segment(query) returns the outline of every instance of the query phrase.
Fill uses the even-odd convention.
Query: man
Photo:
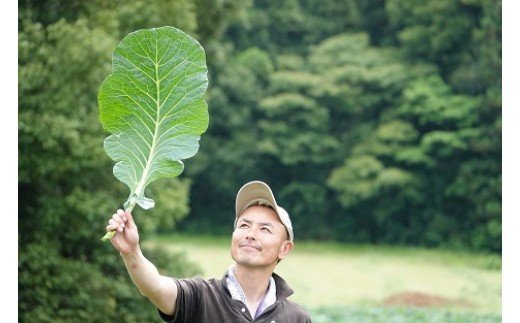
[[[154,265],[142,254],[139,244],[138,230],[130,213],[118,210],[109,221],[106,231],[116,230],[117,234],[111,240],[112,244],[120,253],[131,278],[142,294],[156,306],[162,319],[167,322],[255,322],[280,323],[311,322],[309,315],[302,307],[287,299],[293,291],[282,278],[273,272],[277,263],[286,257],[293,247],[294,236],[291,221],[287,212],[277,204],[274,196],[268,185],[260,181],[253,181],[244,185],[238,192],[235,204],[236,212],[235,225],[231,243],[231,255],[234,262],[221,280],[215,279],[204,280],[200,278],[184,279],[171,278],[160,274]]]

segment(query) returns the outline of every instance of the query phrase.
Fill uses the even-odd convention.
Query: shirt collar
[[[231,265],[227,272],[226,279],[226,283],[231,295],[232,299],[240,301],[246,305],[247,304],[245,294],[238,280],[234,274],[234,265]],[[269,280],[269,285],[266,293],[263,300],[261,301],[255,314],[253,318],[255,318],[259,315],[268,307],[276,302],[276,284],[272,276],[271,276]]]

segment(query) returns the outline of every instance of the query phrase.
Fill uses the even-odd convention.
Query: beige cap
[[[239,217],[249,206],[256,205],[264,205],[272,207],[276,212],[282,224],[285,226],[289,236],[289,240],[293,241],[294,237],[292,225],[289,215],[286,210],[277,204],[273,193],[269,186],[265,183],[260,181],[251,181],[242,186],[237,194],[236,201],[236,213],[235,226]]]

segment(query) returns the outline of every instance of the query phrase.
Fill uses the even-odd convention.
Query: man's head
[[[236,200],[236,210],[235,229],[233,233],[231,252],[234,260],[241,264],[251,266],[270,266],[276,264],[287,255],[292,248],[294,236],[291,222],[288,214],[284,209],[277,205],[276,201],[272,192],[268,185],[259,181],[254,181],[246,184],[239,190]]]
[[[249,207],[253,205],[261,205],[270,207],[274,210],[278,217],[280,222],[286,228],[288,239],[292,242],[294,239],[292,224],[289,215],[285,209],[278,205],[271,189],[266,183],[259,181],[251,181],[242,186],[242,187],[237,194],[235,206],[236,212],[235,226],[238,219],[243,212]]]

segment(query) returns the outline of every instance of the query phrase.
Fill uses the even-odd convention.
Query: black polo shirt
[[[227,287],[225,276],[220,280],[214,279],[205,280],[201,278],[181,279],[175,279],[178,289],[178,293],[174,315],[170,316],[159,311],[159,315],[165,322],[186,323],[236,323],[247,322],[270,323],[304,323],[311,322],[310,317],[306,310],[294,302],[287,299],[294,292],[281,277],[274,273],[273,276],[276,286],[276,295],[277,299],[275,303],[267,308],[253,320],[245,305],[240,301],[232,299],[231,295]]]

